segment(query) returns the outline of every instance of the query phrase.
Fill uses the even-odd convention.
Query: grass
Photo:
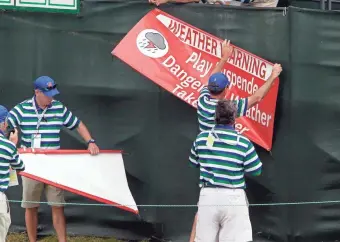
[[[68,237],[68,242],[125,242],[123,241],[112,238],[105,238],[91,237],[87,237],[78,236],[74,237]],[[27,235],[23,233],[19,234],[14,233],[10,233],[7,238],[7,242],[24,242],[28,241]],[[49,236],[36,240],[39,242],[58,242],[56,236]],[[147,240],[143,240],[145,241],[140,241],[143,242],[147,242]]]

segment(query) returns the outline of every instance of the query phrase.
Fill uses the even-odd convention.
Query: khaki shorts
[[[23,200],[21,206],[24,208],[32,208],[39,207],[40,203],[29,203],[32,202],[40,202],[42,192],[45,191],[46,198],[49,205],[54,206],[60,207],[64,206],[65,201],[64,196],[64,192],[62,189],[51,186],[35,180],[25,177],[22,176],[23,190]],[[58,204],[53,204],[56,203]]]

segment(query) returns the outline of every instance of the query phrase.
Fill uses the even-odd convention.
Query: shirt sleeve
[[[210,101],[211,96],[209,91],[207,87],[206,86],[200,91],[200,95],[198,99],[197,111],[204,115],[212,115],[215,113],[215,109],[211,109],[211,106],[217,104],[214,102]]]
[[[198,167],[199,165],[198,161],[198,157],[196,147],[196,142],[194,142],[191,149],[189,158],[190,164],[191,166]]]
[[[238,100],[235,100],[237,107],[237,117],[241,117],[246,115],[246,112],[248,108],[248,98],[242,98]]]
[[[19,108],[20,107],[16,106],[9,112],[8,119],[7,118],[8,122],[8,123],[10,127],[17,128],[20,124],[21,114],[20,116]]]
[[[201,89],[200,94],[200,98],[202,96],[206,96],[210,97],[210,93],[207,86],[205,86]]]
[[[250,141],[249,144],[248,149],[245,156],[244,165],[245,172],[249,173],[252,175],[257,176],[261,174],[262,170],[262,163],[259,158],[253,145]]]
[[[24,162],[23,162],[18,153],[16,148],[14,147],[13,146],[13,151],[11,155],[12,159],[11,158],[10,164],[12,168],[12,169],[19,170],[24,170],[25,168]]]
[[[64,105],[63,120],[63,125],[67,128],[71,130],[72,130],[78,127],[80,123],[80,120],[70,111]]]
[[[210,97],[210,93],[207,87],[208,86],[205,86],[201,89],[200,94],[198,100],[198,106],[202,106],[201,107],[205,105],[206,99],[209,99]]]

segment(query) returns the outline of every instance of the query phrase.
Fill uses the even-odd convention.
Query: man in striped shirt
[[[8,111],[5,107],[0,105],[0,241],[6,241],[7,234],[11,223],[10,208],[5,193],[9,186],[10,176],[10,169],[21,171],[25,170],[25,166],[23,162],[20,158],[18,154],[16,146],[18,141],[16,134],[10,134],[9,140],[5,137],[9,135],[7,133],[7,121]]]
[[[88,145],[89,152],[94,155],[99,153],[99,149],[85,125],[69,110],[60,101],[54,100],[54,96],[59,94],[54,80],[46,76],[37,78],[34,84],[35,88],[35,95],[31,98],[24,101],[15,106],[10,112],[9,122],[13,128],[20,129],[22,135],[21,140],[22,146],[30,148],[55,149],[60,149],[60,132],[63,126],[71,130],[76,129]],[[39,202],[42,191],[45,190],[45,194],[49,203],[52,207],[53,224],[57,234],[59,242],[66,242],[66,228],[63,204],[65,203],[63,190],[28,178],[22,177],[23,183],[23,198],[22,207],[26,209],[25,217],[26,221],[26,226],[30,242],[36,242],[38,218],[38,210],[39,204],[26,202],[24,201],[35,201]]]
[[[200,131],[204,131],[209,130],[214,126],[215,122],[215,111],[216,105],[218,100],[224,99],[228,91],[230,85],[230,81],[228,80],[227,76],[222,73],[222,70],[227,61],[232,55],[233,51],[233,47],[230,45],[230,41],[225,40],[222,44],[222,52],[221,59],[214,68],[206,86],[201,90],[200,95],[198,99],[198,104],[197,111],[199,127]],[[252,95],[246,98],[241,98],[237,100],[233,100],[237,107],[237,117],[242,117],[246,115],[247,110],[251,108],[262,100],[267,94],[273,84],[275,79],[280,75],[282,68],[280,64],[275,64],[273,68],[272,72],[270,76],[264,84]],[[196,217],[193,224],[191,235],[190,238],[190,242],[194,242],[195,235]]]
[[[209,130],[214,126],[214,120],[215,110],[216,104],[219,99],[224,99],[227,93],[230,83],[226,75],[221,72],[224,66],[229,58],[232,54],[234,48],[230,45],[230,41],[224,41],[222,45],[222,56],[220,62],[216,66],[212,72],[207,85],[201,90],[200,95],[198,99],[198,105],[197,112],[200,131]],[[246,98],[241,98],[238,100],[234,100],[237,106],[237,117],[241,117],[246,115],[246,111],[251,108],[262,100],[266,95],[270,89],[273,84],[275,79],[281,74],[282,68],[280,64],[275,64],[273,68],[272,72],[270,76],[264,84],[252,95]]]
[[[217,242],[230,241],[245,242],[252,241],[252,230],[249,215],[247,198],[244,190],[246,187],[244,176],[246,172],[252,175],[257,176],[261,174],[262,164],[258,156],[252,143],[245,137],[239,134],[234,128],[235,120],[237,116],[237,107],[234,102],[226,100],[219,100],[216,106],[216,124],[211,130],[201,132],[197,137],[192,147],[189,159],[191,164],[200,169],[200,187],[202,187],[199,198],[196,233],[196,242]]]

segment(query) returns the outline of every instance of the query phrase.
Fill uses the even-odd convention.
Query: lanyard
[[[47,107],[43,110],[42,114],[39,115],[35,102],[34,97],[32,99],[33,106],[38,119],[37,125],[36,128],[37,132],[38,132],[40,125],[41,121],[43,118],[43,117],[47,110]]]
[[[228,141],[220,139],[220,138],[215,131],[215,126],[211,129],[210,133],[221,142],[222,142],[229,145],[237,145],[239,142],[240,137],[238,132],[236,131],[237,140],[236,142],[229,140]]]

